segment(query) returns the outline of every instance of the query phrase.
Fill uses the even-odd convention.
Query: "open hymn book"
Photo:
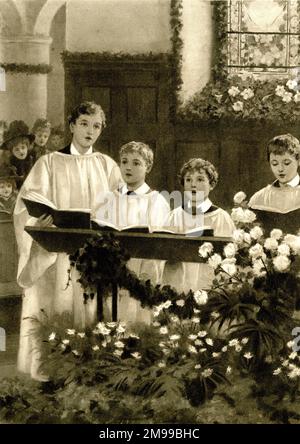
[[[156,227],[148,225],[132,225],[124,226],[120,227],[115,224],[111,222],[97,219],[92,219],[91,223],[92,229],[106,230],[127,231],[149,233],[166,234],[185,235],[190,237],[213,236],[213,229],[209,226],[198,227],[186,230],[185,232],[176,230],[176,227]]]
[[[26,194],[22,199],[25,205],[30,216],[38,218],[45,214],[53,216],[53,224],[60,228],[90,228],[91,210],[89,209],[76,208],[62,209],[57,209],[55,205],[49,200],[43,196],[38,193],[31,191]]]

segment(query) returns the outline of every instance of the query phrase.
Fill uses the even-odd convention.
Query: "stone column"
[[[0,118],[9,121],[19,119],[23,120],[31,127],[37,117],[47,117],[47,74],[18,73],[7,71],[5,77],[6,91],[0,91]],[[48,37],[34,36],[26,36],[8,37],[0,36],[0,64],[25,64],[30,65],[49,64],[49,52],[52,39]]]

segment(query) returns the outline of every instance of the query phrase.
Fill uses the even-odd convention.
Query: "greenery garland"
[[[193,291],[190,291],[186,294],[182,292],[178,293],[173,287],[156,285],[151,284],[150,280],[144,281],[139,279],[133,272],[128,269],[127,264],[130,257],[126,251],[121,247],[119,243],[112,234],[100,234],[87,240],[84,246],[72,255],[70,257],[71,266],[77,269],[80,274],[79,282],[84,289],[84,296],[85,300],[94,297],[97,290],[104,294],[112,287],[116,285],[129,291],[132,297],[140,302],[143,307],[151,308],[167,301],[172,301],[173,303],[169,310],[182,318],[191,318],[197,305],[195,300]],[[180,299],[185,301],[184,307],[176,304]]]
[[[53,69],[51,65],[47,64],[37,64],[13,63],[0,63],[0,67],[4,69],[5,71],[13,74],[17,74],[20,73],[28,75],[37,74],[46,74],[50,73]]]
[[[181,106],[180,92],[183,82],[181,73],[183,60],[182,59],[182,55],[183,41],[181,37],[181,32],[183,27],[182,18],[182,14],[183,4],[182,0],[171,0],[170,11],[171,38],[172,54],[172,65],[173,73],[172,88],[175,93],[175,102],[171,108],[171,115],[176,115],[176,110]]]
[[[113,52],[103,51],[105,52],[72,52],[66,50],[61,53],[62,60],[64,64],[70,62],[83,61],[96,62],[114,62],[118,61],[127,62],[139,62],[137,61],[146,62],[162,62],[169,63],[170,55],[167,53],[154,53],[150,52],[146,53],[135,53]]]
[[[214,24],[215,42],[214,61],[214,65],[212,69],[214,81],[224,79],[226,79],[227,75],[227,68],[226,70],[227,62],[228,40],[227,30],[228,16],[228,4],[227,0],[222,0],[213,2],[213,18]]]

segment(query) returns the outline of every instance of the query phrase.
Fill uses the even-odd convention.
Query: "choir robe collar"
[[[209,198],[206,198],[203,202],[199,203],[195,206],[193,206],[191,201],[189,200],[186,205],[185,207],[183,204],[182,208],[187,212],[193,215],[209,213],[218,209],[218,207],[214,206]]]
[[[134,190],[132,192],[128,190],[127,184],[124,184],[119,190],[119,192],[123,195],[129,194],[136,195],[142,195],[147,194],[151,192],[151,190],[148,184],[144,183],[141,186]]]
[[[68,145],[61,150],[57,151],[64,154],[75,155],[82,155],[82,154],[78,152],[78,151],[73,144],[74,143],[72,143]],[[94,149],[92,146],[91,146],[87,152],[86,151],[85,155],[90,154],[91,154],[96,151]]]

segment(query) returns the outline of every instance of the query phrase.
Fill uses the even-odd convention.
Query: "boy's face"
[[[44,147],[46,144],[49,138],[50,134],[50,130],[46,129],[39,129],[35,134],[35,144],[41,147]]]
[[[300,162],[290,153],[286,152],[285,154],[279,155],[272,153],[270,155],[270,166],[273,173],[275,177],[282,185],[286,184],[294,178],[297,174],[298,167]]]
[[[77,119],[75,123],[71,123],[70,126],[71,133],[73,134],[73,139],[72,141],[76,148],[79,148],[86,151],[95,143],[97,139],[100,135],[102,130],[102,121],[100,113],[96,113],[91,115],[85,114],[80,115]]]
[[[145,182],[145,178],[148,171],[148,168],[145,161],[142,156],[137,153],[125,153],[121,155],[120,164],[120,168],[123,179],[130,188],[136,189],[140,186]]]
[[[0,181],[0,197],[7,198],[10,196],[13,190],[13,187],[11,183],[9,182],[4,181]]]
[[[19,141],[18,143],[13,146],[12,151],[13,155],[20,160],[22,160],[26,159],[28,151],[28,146],[26,142],[24,141]]]
[[[203,201],[207,198],[209,194],[212,189],[207,175],[204,170],[199,170],[197,171],[192,171],[187,173],[184,177],[184,190],[187,194],[189,198],[193,202],[199,202]]]

